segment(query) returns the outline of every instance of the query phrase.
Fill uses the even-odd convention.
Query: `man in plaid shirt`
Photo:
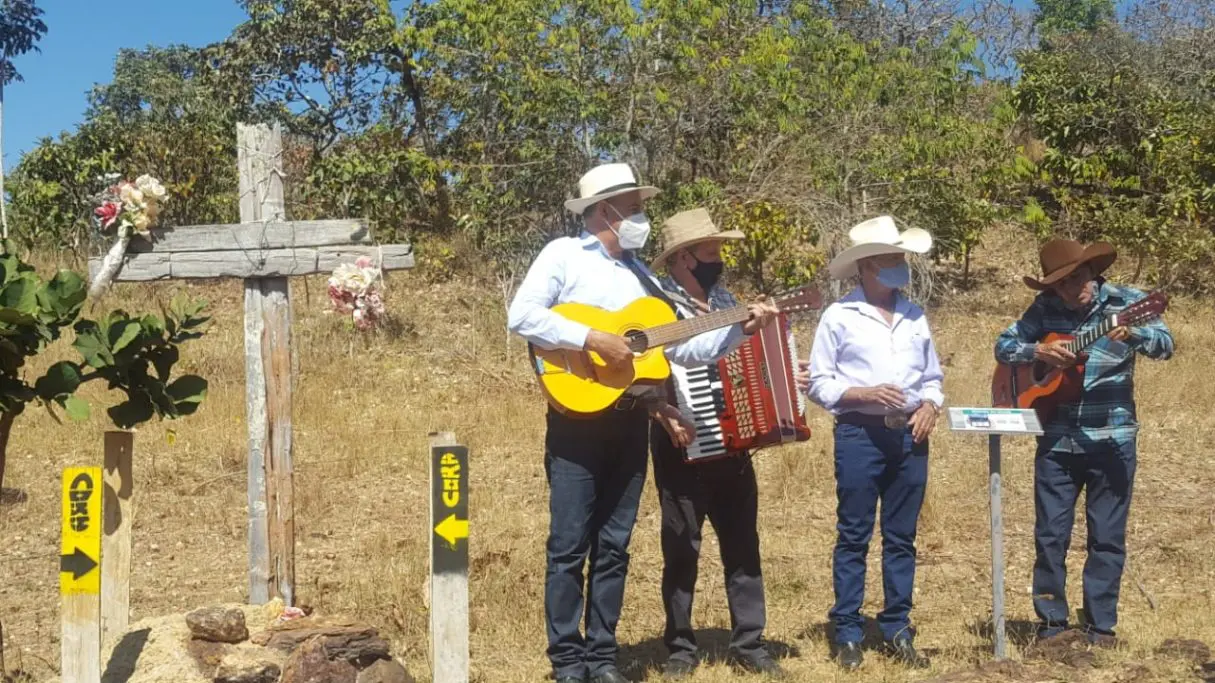
[[[1081,399],[1060,407],[1039,438],[1035,466],[1035,563],[1033,575],[1033,602],[1040,621],[1039,637],[1051,637],[1068,629],[1069,610],[1065,592],[1067,550],[1070,544],[1075,506],[1081,489],[1087,489],[1085,503],[1088,522],[1088,553],[1083,574],[1084,629],[1091,643],[1113,645],[1117,605],[1125,557],[1125,532],[1136,465],[1137,414],[1134,398],[1133,372],[1137,353],[1162,361],[1171,357],[1175,346],[1170,331],[1159,318],[1139,328],[1118,327],[1088,348]],[[995,359],[1006,364],[1024,364],[1041,361],[1055,367],[1069,367],[1078,361],[1062,341],[1039,343],[1049,333],[1077,334],[1097,327],[1102,321],[1146,296],[1134,288],[1110,284],[1101,275],[1117,258],[1113,247],[1103,242],[1084,247],[1073,240],[1055,240],[1044,245],[1040,254],[1043,279],[1024,278],[1026,285],[1041,292],[1021,318],[997,337]]]

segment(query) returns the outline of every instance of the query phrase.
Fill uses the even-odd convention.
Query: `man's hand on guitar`
[[[745,334],[749,335],[753,334],[765,325],[767,325],[775,316],[779,314],[779,309],[769,300],[765,300],[748,305],[750,318],[743,323],[743,330]]]
[[[1054,367],[1062,368],[1074,365],[1077,361],[1076,356],[1066,348],[1067,342],[1059,340],[1046,344],[1038,344],[1035,349],[1034,354],[1035,359],[1046,363]]]
[[[584,346],[584,350],[596,352],[611,369],[622,369],[632,364],[634,356],[626,341],[623,337],[595,330],[591,330],[588,334]]]
[[[795,383],[799,391],[804,394],[809,394],[810,388],[810,380],[809,361],[799,361],[798,365],[799,369],[794,373]]]
[[[1108,336],[1111,341],[1120,342],[1133,343],[1135,340],[1135,336],[1132,332],[1131,329],[1125,326],[1119,326],[1111,331]]]

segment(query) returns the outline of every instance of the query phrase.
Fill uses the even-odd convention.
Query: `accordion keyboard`
[[[681,407],[686,414],[691,410],[689,417],[696,426],[697,432],[692,444],[687,447],[687,456],[689,460],[725,455],[727,451],[722,434],[722,427],[718,416],[723,408],[722,399],[723,385],[717,363],[686,369],[672,365],[673,372],[684,375],[677,384],[679,388]]]

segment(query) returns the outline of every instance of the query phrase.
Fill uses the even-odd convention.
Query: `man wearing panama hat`
[[[616,668],[616,628],[622,605],[629,558],[628,547],[645,478],[649,411],[656,407],[644,400],[645,390],[630,390],[612,409],[592,419],[573,419],[549,407],[545,444],[545,466],[550,492],[550,527],[546,548],[545,610],[549,656],[557,683],[621,683],[626,680]],[[579,236],[554,239],[537,255],[508,309],[508,329],[541,348],[595,351],[609,365],[631,364],[634,356],[621,335],[591,329],[549,309],[559,303],[576,302],[616,311],[658,289],[656,277],[633,256],[648,240],[649,226],[642,204],[659,190],[639,184],[628,164],[612,163],[592,168],[579,181],[579,196],[564,203],[567,210],[582,217],[584,228]],[[671,361],[693,366],[715,361],[737,345],[742,335],[755,331],[772,319],[777,309],[767,304],[753,304],[748,322],[700,334],[680,344],[664,347],[664,355]],[[582,573],[589,560],[589,577]]]
[[[707,517],[716,531],[726,583],[727,600],[733,629],[729,647],[730,662],[744,670],[778,676],[784,673],[762,642],[766,617],[758,531],[758,486],[750,455],[746,450],[704,462],[686,462],[684,449],[703,431],[699,423],[676,410],[658,414],[651,428],[651,455],[661,511],[661,544],[664,562],[661,589],[666,619],[663,641],[669,650],[663,677],[676,680],[691,675],[698,664],[697,644],[691,620],[703,526]],[[677,294],[678,310],[685,317],[737,306],[736,298],[718,282],[723,272],[722,247],[726,242],[746,239],[741,230],[720,231],[704,207],[676,213],[663,223],[663,251],[650,264],[656,271],[664,267],[668,274],[660,281],[666,290]],[[689,380],[683,368],[673,363],[667,401]]]
[[[1088,553],[1083,573],[1084,632],[1095,645],[1113,645],[1121,577],[1125,561],[1125,532],[1136,465],[1137,412],[1134,400],[1133,370],[1137,353],[1153,359],[1169,359],[1174,349],[1172,335],[1160,319],[1138,328],[1119,327],[1090,347],[1079,402],[1059,409],[1039,437],[1035,462],[1035,564],[1033,574],[1033,604],[1040,620],[1039,637],[1048,638],[1069,629],[1069,609],[1065,593],[1066,559],[1079,492],[1084,488],[1088,528]],[[1078,362],[1064,342],[1040,343],[1050,332],[1074,335],[1094,328],[1110,315],[1119,312],[1146,296],[1139,290],[1106,282],[1102,274],[1116,261],[1116,249],[1105,242],[1084,246],[1073,240],[1056,239],[1046,243],[1039,254],[1042,278],[1024,277],[1024,284],[1039,293],[1019,320],[997,337],[995,359],[1013,365],[1042,361],[1054,367],[1067,367]]]
[[[911,278],[905,254],[924,254],[932,247],[931,235],[917,227],[900,232],[891,217],[883,216],[856,225],[849,233],[852,244],[829,263],[829,272],[834,279],[859,278],[858,286],[824,312],[817,328],[810,359],[809,397],[835,416],[834,454],[837,489],[837,539],[833,556],[833,581],[836,602],[830,611],[840,665],[851,670],[862,665],[863,604],[867,555],[879,499],[881,503],[882,561],[885,608],[876,618],[890,654],[907,665],[921,667],[928,663],[914,648],[910,619],[916,561],[915,536],[927,481],[928,439],[944,401],[940,363],[924,311],[902,295]]]

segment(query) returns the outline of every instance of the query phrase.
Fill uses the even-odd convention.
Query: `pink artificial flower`
[[[95,210],[95,215],[102,219],[103,227],[108,229],[116,220],[121,208],[120,204],[113,202],[105,202]]]
[[[364,256],[358,258],[355,263],[356,267],[361,268],[365,268],[371,266],[372,260],[368,257]]]

